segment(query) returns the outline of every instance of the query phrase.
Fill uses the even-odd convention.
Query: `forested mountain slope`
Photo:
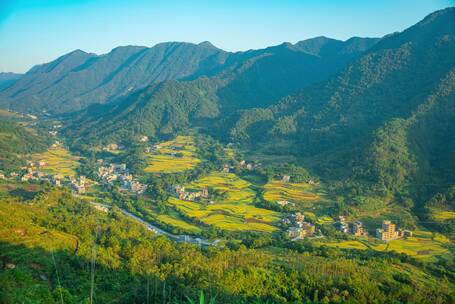
[[[278,104],[266,109],[254,109],[240,112],[235,120],[230,120],[232,126],[228,135],[233,139],[259,142],[265,144],[286,138],[293,148],[288,151],[297,155],[322,174],[341,177],[350,176],[378,190],[406,195],[409,190],[410,183],[453,183],[454,149],[454,97],[453,92],[455,61],[455,8],[449,8],[432,14],[414,26],[402,32],[384,38],[361,57],[328,82],[305,89],[299,93],[285,98]]]
[[[24,112],[42,112],[59,113],[77,111],[96,103],[106,103],[150,85],[168,80],[192,80],[202,76],[215,76],[230,84],[221,94],[227,102],[243,107],[267,104],[285,95],[292,93],[308,84],[325,79],[342,68],[348,62],[376,43],[378,39],[355,38],[345,42],[319,37],[321,48],[330,44],[335,44],[324,52],[316,53],[303,47],[308,43],[312,45],[312,40],[299,42],[295,45],[285,44],[260,50],[232,53],[226,52],[213,46],[208,42],[197,44],[174,42],[158,44],[151,48],[134,46],[119,47],[104,55],[89,54],[79,50],[67,54],[49,63],[35,66],[18,81],[0,93],[0,106]],[[360,39],[361,43],[355,42]]]

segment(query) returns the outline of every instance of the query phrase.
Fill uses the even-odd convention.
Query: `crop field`
[[[207,187],[223,193],[223,199],[213,204],[206,205],[202,203],[182,200],[173,197],[169,199],[169,203],[181,212],[191,217],[196,218],[202,222],[225,230],[236,231],[249,230],[270,232],[278,229],[272,224],[279,220],[279,213],[254,206],[254,200],[256,193],[250,188],[250,183],[241,179],[234,174],[228,173],[214,172],[208,176],[198,180],[186,186],[187,189],[199,190],[205,187]]]
[[[313,187],[307,183],[284,183],[280,181],[273,181],[268,183],[264,187],[264,199],[271,202],[283,201],[284,200],[289,201],[294,203],[311,202],[315,202],[321,199],[319,195],[312,192]]]
[[[436,220],[439,221],[445,221],[453,219],[455,219],[455,211],[443,211],[440,210],[432,212],[431,216]]]
[[[442,235],[424,231],[415,231],[413,236],[406,239],[393,240],[379,245],[373,246],[374,250],[385,251],[394,251],[407,254],[419,259],[429,260],[433,260],[435,256],[440,256],[449,254],[449,250],[447,247],[451,242]]]
[[[192,137],[188,136],[178,136],[173,140],[160,143],[156,150],[148,154],[148,166],[143,170],[147,173],[171,173],[180,172],[194,168],[201,160],[196,157],[196,148]]]
[[[324,243],[320,243],[318,244],[323,245],[331,247],[335,247],[343,249],[357,249],[364,250],[368,248],[366,245],[361,242],[354,240],[347,240],[349,241],[331,242]]]
[[[43,153],[33,155],[33,159],[36,161],[42,161],[46,164],[42,168],[43,171],[53,174],[60,174],[64,176],[75,176],[76,174],[75,170],[79,164],[78,162],[79,158],[70,154],[70,152],[61,146],[56,146],[58,147],[51,148],[47,151]]]
[[[164,214],[161,214],[156,217],[157,219],[165,224],[176,227],[185,231],[187,231],[193,233],[200,233],[202,230],[198,227],[189,223],[188,223],[181,219],[177,218],[176,217]]]

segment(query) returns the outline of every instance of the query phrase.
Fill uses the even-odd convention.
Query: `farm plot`
[[[199,202],[181,200],[173,197],[169,199],[169,203],[181,212],[188,216],[195,218],[204,223],[224,230],[235,231],[241,231],[248,230],[270,232],[278,229],[272,225],[279,220],[279,213],[254,206],[254,200],[256,193],[250,188],[250,183],[231,173],[225,173],[215,172],[186,186],[187,189],[200,190],[206,187],[218,193],[222,193],[222,198],[218,199],[214,198],[214,203],[210,204],[206,204]]]
[[[196,157],[196,148],[192,137],[188,136],[177,136],[174,140],[163,142],[156,146],[156,150],[148,154],[148,166],[143,170],[147,173],[171,173],[180,172],[194,168],[201,160]]]
[[[284,201],[284,200],[296,203],[309,202],[315,202],[321,199],[320,196],[312,192],[313,188],[310,184],[306,183],[286,183],[279,181],[273,181],[268,183],[264,187],[264,199],[271,202]]]
[[[450,245],[450,241],[442,235],[424,231],[415,231],[413,236],[405,239],[392,240],[387,243],[380,244],[372,247],[376,250],[381,251],[394,251],[406,254],[422,260],[434,260],[436,256],[441,256],[449,254],[449,250],[446,246]]]
[[[64,176],[75,176],[76,174],[75,170],[79,165],[79,158],[70,154],[70,152],[61,146],[56,146],[43,153],[38,154],[34,154],[32,158],[36,161],[44,162],[44,166],[42,166],[41,170],[48,173],[53,174],[60,174]]]

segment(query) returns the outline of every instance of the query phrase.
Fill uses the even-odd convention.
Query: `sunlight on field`
[[[231,173],[225,173],[215,172],[206,177],[187,185],[187,188],[197,190],[208,187],[224,193],[224,197],[220,201],[213,204],[207,205],[197,202],[186,201],[175,198],[170,198],[169,203],[182,212],[191,217],[197,218],[204,223],[226,230],[250,230],[270,232],[278,229],[271,224],[279,220],[279,213],[264,209],[255,207],[253,203],[256,194],[253,190],[249,188],[250,184]]]
[[[201,160],[195,156],[196,146],[195,148],[193,138],[189,136],[178,136],[173,140],[161,143],[157,149],[157,150],[148,154],[148,166],[143,170],[147,173],[171,173],[180,172],[194,168]]]
[[[358,241],[352,240],[348,241],[332,242],[324,243],[320,243],[318,244],[323,245],[331,247],[335,247],[343,249],[367,249],[368,247],[364,244]]]
[[[33,210],[26,210],[26,213],[30,213],[30,215],[23,214],[23,207],[7,204],[0,204],[0,218],[3,218],[0,222],[0,241],[5,244],[0,245],[0,252],[11,253],[9,250],[13,250],[11,246],[22,245],[22,250],[17,247],[13,251],[18,255],[22,253],[18,251],[27,252],[27,248],[38,247],[46,249],[59,250],[65,250],[67,249],[73,251],[77,245],[77,240],[74,236],[57,231],[43,228],[35,225],[30,222],[30,217],[32,217]]]
[[[173,217],[169,215],[162,214],[157,216],[157,219],[162,222],[168,225],[170,225],[181,229],[192,233],[200,233],[201,229],[198,227],[188,223],[180,219]]]
[[[66,176],[75,176],[76,174],[75,169],[79,166],[78,160],[79,158],[70,154],[70,152],[61,146],[57,146],[56,148],[51,148],[47,151],[43,153],[33,155],[33,159],[36,161],[41,161],[46,164],[42,167],[42,171],[47,172],[53,174],[60,174]]]
[[[444,221],[448,220],[455,219],[455,211],[435,211],[431,213],[431,215],[435,220],[440,221]]]
[[[449,253],[448,248],[443,247],[448,244],[449,240],[443,236],[439,234],[434,234],[430,232],[422,231],[415,231],[413,236],[405,239],[401,239],[395,240],[389,242],[374,246],[372,247],[376,250],[383,251],[395,251],[400,253],[404,253],[419,259],[426,259],[424,260],[432,259],[436,256],[444,255]]]
[[[286,183],[279,181],[273,181],[268,183],[264,187],[264,199],[271,202],[283,201],[284,200],[296,203],[303,202],[311,202],[319,200],[320,198],[318,195],[311,192],[312,186],[307,183]]]

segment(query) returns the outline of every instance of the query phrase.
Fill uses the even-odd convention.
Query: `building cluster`
[[[288,229],[288,235],[291,239],[296,240],[314,236],[316,229],[314,225],[310,223],[305,221],[305,217],[302,213],[298,212],[291,215],[283,220],[284,223],[291,226]]]
[[[83,194],[86,192],[86,188],[87,188],[89,184],[87,178],[86,180],[85,176],[82,175],[77,178],[70,177],[70,185],[73,192],[74,193],[79,194]]]
[[[335,218],[338,228],[338,230],[342,232],[347,234],[351,234],[355,236],[368,236],[368,233],[364,226],[362,222],[358,221],[352,222],[354,223],[349,223],[347,222],[345,217],[343,216],[337,216],[339,217]]]
[[[380,228],[376,229],[376,237],[381,240],[386,241],[403,238],[406,237],[410,237],[412,236],[412,232],[408,230],[398,229],[397,229],[395,224],[394,224],[389,220],[384,220],[382,223],[382,228]]]
[[[134,178],[132,174],[130,174],[126,167],[126,164],[110,164],[106,166],[100,166],[98,169],[98,175],[104,182],[108,184],[112,184],[115,182],[119,182],[122,188],[134,193],[140,194],[145,192],[147,188],[147,185],[143,184],[136,180]]]
[[[295,204],[296,203],[285,200],[280,200],[282,201],[277,201],[277,204],[283,207],[286,206],[295,206]]]
[[[177,184],[174,188],[174,192],[177,197],[182,200],[193,201],[199,201],[203,199],[209,199],[210,195],[209,194],[208,188],[205,188],[199,191],[186,191],[184,186],[178,185]]]

